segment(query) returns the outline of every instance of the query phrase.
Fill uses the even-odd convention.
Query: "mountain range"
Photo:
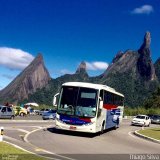
[[[40,104],[46,104],[51,105],[54,94],[58,92],[62,84],[66,82],[73,81],[89,82],[103,84],[107,85],[114,88],[125,95],[125,104],[132,107],[141,106],[148,97],[157,89],[160,84],[160,57],[154,64],[151,57],[151,51],[150,47],[151,41],[151,36],[150,32],[146,32],[142,44],[138,50],[128,50],[124,52],[121,51],[116,54],[111,63],[104,73],[98,76],[94,77],[90,77],[87,72],[86,64],[83,60],[79,66],[74,74],[66,74],[62,76],[55,79],[51,78],[44,64],[43,57],[40,53],[27,68],[21,73],[5,88],[0,92],[0,102],[2,103],[6,102],[15,103],[36,102]]]

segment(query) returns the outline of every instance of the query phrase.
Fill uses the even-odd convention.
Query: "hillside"
[[[8,86],[1,91],[0,92],[0,97],[1,103],[11,102],[16,104],[16,103],[25,99],[28,99],[28,95],[34,93],[38,88],[40,89],[47,85],[50,80],[51,79],[49,73],[46,68],[44,64],[43,58],[41,54],[39,54],[31,63],[31,64],[22,71]]]
[[[74,74],[67,74],[62,76],[55,79],[51,79],[47,70],[44,65],[43,58],[40,54],[24,71],[3,90],[0,93],[0,99],[4,98],[10,102],[18,101],[18,103],[31,102],[36,102],[40,104],[45,104],[52,105],[52,100],[54,95],[59,91],[62,84],[66,82],[73,81],[88,82],[104,84],[110,86],[114,88],[125,95],[125,105],[133,107],[141,106],[148,97],[158,88],[160,79],[160,58],[153,64],[151,56],[151,51],[150,47],[151,41],[151,36],[149,32],[146,32],[143,40],[138,50],[128,50],[124,52],[118,52],[114,58],[109,66],[104,73],[98,76],[94,77],[89,77],[87,70],[86,64],[83,60]]]
[[[82,62],[76,71],[76,73],[71,75],[67,74],[56,79],[52,79],[48,85],[44,88],[42,90],[38,90],[35,94],[29,96],[29,101],[39,101],[39,103],[46,103],[51,105],[54,94],[58,92],[60,88],[61,84],[70,81],[80,81],[96,83],[105,84],[114,88],[125,95],[125,104],[133,107],[142,105],[145,100],[155,91],[159,84],[157,77],[159,72],[159,61],[155,63],[155,68],[151,58],[150,44],[151,42],[151,36],[149,32],[147,32],[144,37],[142,44],[137,51],[129,50],[125,52],[118,52],[116,56],[113,58],[112,62],[103,74],[99,76],[95,77],[89,77],[86,70],[86,66],[85,62]],[[41,101],[38,100],[41,99]]]
[[[153,92],[151,96],[145,101],[144,106],[146,109],[151,109],[149,108],[156,109],[160,109],[160,87],[154,92]]]
[[[99,80],[100,83],[108,85],[116,89],[124,94],[126,98],[126,105],[133,106],[137,106],[142,105],[144,100],[151,95],[151,94],[158,86],[158,82],[157,77],[155,73],[155,70],[154,65],[151,58],[151,53],[150,49],[151,37],[149,32],[147,32],[144,37],[143,43],[138,51],[128,50],[125,53],[121,52],[116,55],[111,64],[104,73]]]

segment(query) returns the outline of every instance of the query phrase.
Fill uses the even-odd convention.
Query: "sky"
[[[151,32],[151,47],[153,63],[160,55],[160,0],[0,0],[0,89],[2,89],[6,86],[36,57],[38,53],[42,53],[44,58],[45,64],[50,73],[51,77],[55,78],[67,73],[71,74],[75,72],[81,61],[85,61],[87,64],[87,70],[90,76],[95,76],[104,72],[118,51],[122,51],[124,52],[128,49],[136,50],[141,46],[145,32],[147,31]]]

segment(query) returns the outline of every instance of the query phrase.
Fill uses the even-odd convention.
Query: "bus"
[[[53,105],[58,107],[57,108],[56,119],[55,121],[57,130],[58,129],[69,130],[81,132],[95,133],[99,132],[103,133],[105,129],[114,128],[118,128],[122,120],[124,108],[124,95],[118,92],[114,89],[108,86],[100,84],[87,83],[81,82],[68,82],[63,84],[62,85],[62,86],[59,93],[56,94],[53,99]]]

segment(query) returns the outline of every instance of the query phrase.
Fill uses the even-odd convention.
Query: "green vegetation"
[[[145,101],[143,106],[130,108],[131,107],[125,107],[124,114],[124,115],[129,116],[134,116],[138,114],[159,114],[160,116],[160,87],[154,92],[153,92],[151,96]]]
[[[145,82],[143,78],[141,78],[137,79],[136,75],[131,69],[130,71],[123,73],[111,73],[107,76],[110,77],[103,80],[102,83],[112,87],[116,89],[118,91],[124,94],[125,98],[125,105],[129,106],[130,107],[142,106],[144,102],[147,98],[151,96],[152,93],[156,90],[158,86],[158,82],[157,81],[153,81]]]
[[[24,160],[28,159],[29,160],[29,159],[32,160],[45,160],[45,159],[35,155],[31,154],[28,153],[22,150],[16,148],[6,143],[2,142],[0,142],[0,159],[6,159],[4,158],[9,159]]]
[[[160,128],[150,128],[152,129],[147,129],[138,131],[138,133],[142,134],[149,137],[159,140],[160,140]]]
[[[147,100],[146,101],[144,104],[144,106],[146,109],[150,109],[150,108],[158,110],[159,109],[160,111],[160,87],[156,90],[157,91],[153,93],[151,97]]]
[[[154,65],[155,69],[156,75],[160,83],[160,58],[158,58]]]
[[[156,109],[152,108],[147,109],[143,107],[130,108],[128,107],[124,109],[124,116],[134,116],[140,114],[146,114],[144,115],[151,114],[159,114],[160,116],[160,109]]]

